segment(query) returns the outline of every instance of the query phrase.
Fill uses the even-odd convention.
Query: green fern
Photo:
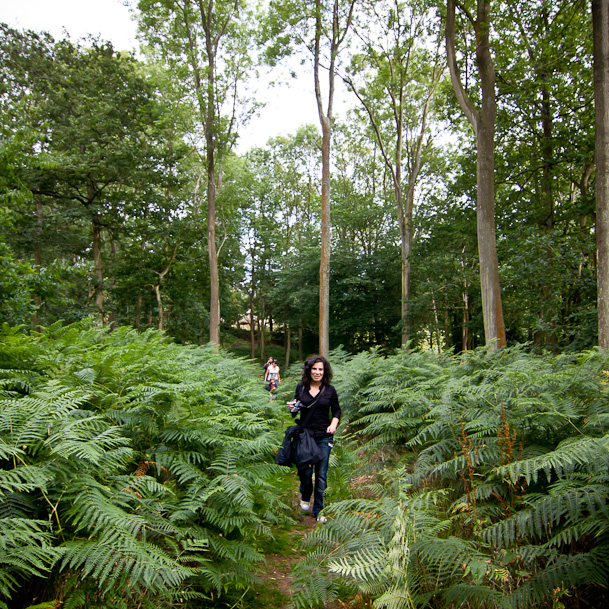
[[[376,484],[373,490],[380,499],[367,503],[344,501],[325,508],[331,521],[305,541],[311,551],[297,571],[297,606],[317,606],[332,599],[337,588],[363,591],[375,597],[375,606],[390,607],[427,606],[536,607],[552,599],[553,589],[572,590],[608,585],[606,566],[609,513],[609,441],[607,435],[609,398],[605,372],[609,361],[606,353],[596,350],[577,355],[547,356],[530,354],[523,346],[494,353],[483,349],[455,357],[401,352],[383,359],[376,353],[342,361],[337,374],[349,378],[349,427],[360,437],[366,454],[414,451],[412,467],[397,467],[393,462],[376,462],[376,474],[385,484]],[[394,539],[396,529],[408,531],[399,544]],[[316,564],[314,578],[307,584],[306,572]]]
[[[197,348],[174,345],[158,333],[119,328],[112,334],[86,323],[64,328],[58,325],[32,337],[4,329],[6,340],[11,343],[2,356],[0,411],[0,518],[5,521],[33,523],[30,528],[0,529],[0,544],[18,543],[26,551],[0,564],[0,595],[6,598],[32,576],[47,577],[47,598],[60,598],[67,607],[113,607],[152,606],[173,599],[197,599],[254,583],[259,554],[255,547],[260,536],[269,534],[271,524],[288,520],[288,507],[278,499],[275,484],[279,468],[273,463],[272,446],[279,444],[278,414],[271,408],[250,364],[231,358],[214,347]],[[41,521],[53,523],[49,530],[39,530]]]
[[[11,597],[11,592],[17,589],[19,580],[25,577],[44,577],[48,575],[53,564],[61,557],[62,551],[52,546],[52,536],[48,529],[48,523],[38,520],[19,518],[0,518],[0,596],[7,599]]]

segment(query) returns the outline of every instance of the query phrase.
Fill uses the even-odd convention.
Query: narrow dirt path
[[[314,529],[317,523],[310,514],[299,514],[297,519],[301,522],[288,532],[289,546],[288,550],[280,553],[269,553],[265,554],[266,561],[259,573],[261,579],[269,588],[276,589],[289,600],[292,595],[292,570],[305,554],[300,548],[300,542],[303,537]],[[288,609],[288,602],[276,607],[269,607],[269,609]]]
[[[305,551],[301,549],[301,540],[318,525],[312,514],[300,511],[299,504],[300,494],[295,490],[292,502],[294,513],[294,519],[298,522],[290,529],[278,529],[277,534],[279,541],[277,545],[277,554],[270,551],[265,554],[265,562],[260,568],[258,575],[268,591],[278,591],[283,601],[265,605],[265,609],[288,609],[293,592],[293,583],[292,570],[305,555]],[[372,607],[372,598],[358,594],[355,598],[342,600],[338,599],[330,604],[324,609],[367,609]],[[375,475],[363,475],[351,480],[351,486],[355,496],[369,496],[367,488],[375,479]]]

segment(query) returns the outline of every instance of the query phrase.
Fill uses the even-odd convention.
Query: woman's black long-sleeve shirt
[[[333,418],[341,419],[341,412],[338,397],[336,390],[333,385],[324,385],[322,394],[317,401],[315,408],[306,425],[314,434],[315,438],[320,438],[331,435],[326,432]],[[307,415],[306,407],[310,406],[318,396],[310,396],[308,385],[306,387],[302,382],[297,385],[295,392],[295,399],[300,401],[305,408],[301,409],[300,414],[300,421],[304,420]]]

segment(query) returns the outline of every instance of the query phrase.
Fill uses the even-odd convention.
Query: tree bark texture
[[[174,247],[173,252],[167,264],[163,270],[157,273],[158,275],[158,283],[152,286],[152,288],[156,296],[158,313],[158,330],[163,332],[164,326],[164,318],[165,314],[162,299],[161,286],[164,278],[169,271],[176,257],[179,245],[179,244]]]
[[[208,152],[208,190],[207,188],[208,202],[207,233],[210,280],[210,341],[216,344],[220,344],[220,311],[218,261],[216,243],[215,227],[216,219],[216,192],[215,181],[214,152]]]
[[[421,159],[424,140],[427,130],[427,120],[432,98],[439,80],[439,76],[437,81],[434,77],[424,106],[420,131],[414,146],[412,163],[410,170],[406,195],[405,208],[401,213],[400,223],[404,225],[401,229],[402,247],[402,308],[401,312],[402,324],[402,346],[407,345],[410,339],[410,332],[409,317],[410,309],[411,265],[410,256],[412,252],[413,232],[413,219],[415,188],[421,168]],[[401,140],[399,162],[401,166]],[[400,187],[400,206],[402,197]],[[403,119],[399,122],[403,124]]]
[[[92,245],[94,264],[94,301],[102,321],[105,324],[104,313],[103,275],[102,244],[102,226],[97,216],[93,216],[92,221]]]
[[[255,301],[254,303],[255,289],[255,276],[252,268],[252,277],[250,287],[249,301],[250,305],[250,356],[252,361],[256,360],[255,359],[255,322],[254,309]],[[253,261],[253,254],[252,259]]]
[[[217,137],[218,119],[216,108],[216,61],[219,40],[226,32],[226,26],[238,8],[235,4],[234,12],[229,14],[217,33],[214,32],[214,22],[216,18],[213,0],[208,2],[197,0],[193,3],[198,10],[205,37],[205,46],[206,64],[202,69],[199,63],[199,52],[188,10],[184,9],[182,15],[188,41],[188,60],[193,71],[194,83],[200,114],[204,129],[206,146],[207,196],[208,209],[207,226],[208,256],[210,276],[210,319],[209,340],[216,344],[220,344],[220,312],[218,254],[216,239],[216,193],[217,163],[219,152]]]
[[[598,345],[604,349],[609,349],[609,165],[609,0],[592,0],[593,42],[594,62],[593,66],[595,107],[595,149],[596,171],[596,231],[598,264],[597,268],[598,312]]]
[[[324,111],[320,81],[321,59],[321,40],[323,35],[322,12],[322,0],[316,0],[315,5],[314,79],[315,94],[322,132],[322,182],[321,205],[321,247],[320,270],[319,323],[319,354],[326,357],[329,351],[329,331],[330,291],[329,287],[330,269],[331,228],[330,217],[330,166],[332,127],[332,114],[335,84],[336,61],[341,43],[343,42],[351,24],[353,12],[356,0],[351,0],[348,4],[348,14],[344,27],[341,32],[339,24],[339,12],[340,4],[339,0],[334,0],[332,12],[332,23],[329,46],[328,91],[327,110]]]
[[[303,325],[302,320],[303,319],[299,318],[298,335],[298,345],[299,361],[303,361]]]
[[[482,95],[481,108],[477,109],[467,95],[462,85],[456,61],[455,50],[455,0],[447,0],[447,14],[446,35],[447,57],[454,91],[462,109],[474,129],[477,145],[477,231],[480,267],[480,277],[483,313],[486,344],[498,349],[506,345],[499,278],[494,215],[494,143],[496,108],[494,67],[490,51],[489,34],[490,2],[486,0],[478,0],[476,17],[474,25],[476,33],[476,63],[479,71]]]
[[[321,207],[321,242],[319,300],[319,354],[327,357],[329,350],[329,326],[330,292],[329,288],[330,270],[331,229],[330,224],[330,159],[331,137],[331,122],[327,118],[322,123],[322,184]]]
[[[290,363],[292,335],[291,327],[287,323],[285,326],[285,363],[284,370],[288,370]]]
[[[142,295],[143,294],[139,293],[138,294],[136,302],[136,309],[134,319],[134,327],[138,329],[140,328],[140,323],[142,307]]]
[[[107,322],[112,332],[116,327],[116,313],[114,308],[110,308],[107,315]],[[116,239],[115,241],[114,236],[110,230],[109,234],[110,240],[110,254],[113,261],[116,260],[117,252]],[[109,280],[109,286],[108,284],[109,293],[112,294],[115,289],[116,283],[115,277],[111,276]]]
[[[218,262],[215,227],[216,221],[216,157],[215,124],[216,120],[215,111],[215,51],[212,38],[211,24],[213,5],[211,1],[208,5],[208,14],[205,13],[203,4],[199,3],[200,10],[205,32],[207,57],[208,63],[206,74],[207,80],[207,101],[205,121],[205,132],[207,160],[207,185],[208,207],[207,228],[208,254],[210,269],[210,342],[220,345],[220,310]]]
[[[259,345],[260,355],[261,361],[265,361],[265,302],[262,297],[260,307],[260,313],[258,322],[259,332]]]
[[[332,105],[334,89],[334,69],[333,60],[329,70],[328,112],[324,112],[320,80],[320,72],[322,25],[322,8],[320,0],[316,0],[315,10],[316,20],[314,56],[314,82],[316,99],[322,132],[322,168],[321,201],[321,245],[319,283],[319,355],[327,356],[329,349],[329,285],[330,263],[330,158],[332,127]]]
[[[34,248],[34,259],[37,272],[39,272],[42,265],[42,244],[43,214],[43,208],[40,196],[35,196],[36,210],[36,236]],[[33,300],[36,308],[32,318],[32,325],[35,330],[39,330],[38,322],[39,323],[38,309],[41,303],[40,295],[36,294],[33,294]]]

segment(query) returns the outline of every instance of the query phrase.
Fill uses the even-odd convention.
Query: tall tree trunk
[[[260,308],[259,320],[258,324],[259,328],[259,341],[260,355],[261,361],[265,362],[265,304],[264,299],[261,299]]]
[[[463,351],[467,351],[469,347],[469,298],[467,282],[465,282],[464,289],[462,294],[463,304],[462,327],[462,341],[461,346]]]
[[[215,227],[216,221],[216,182],[215,159],[215,146],[213,132],[213,98],[209,104],[209,109],[205,127],[207,150],[207,175],[208,179],[207,190],[208,205],[207,216],[207,230],[208,252],[210,275],[210,342],[220,344],[220,307],[218,262]],[[213,90],[213,76],[209,76],[210,84],[209,88]],[[210,60],[210,72],[212,74],[213,60]]]
[[[411,267],[410,256],[412,247],[411,230],[411,222],[408,214],[402,212],[400,220],[401,246],[401,322],[402,326],[401,343],[404,348],[407,345],[410,339],[409,315],[411,274]]]
[[[328,109],[326,114],[323,105],[320,80],[321,41],[322,29],[321,0],[316,0],[316,19],[314,65],[314,77],[315,93],[322,132],[322,169],[321,192],[321,246],[319,288],[319,354],[326,357],[329,351],[329,292],[330,248],[331,238],[330,231],[330,159],[332,128],[332,107],[335,77],[334,68],[334,53],[332,55],[328,78],[329,91],[328,96]],[[333,11],[337,10],[337,2]],[[331,53],[335,52],[333,47]]]
[[[102,224],[97,212],[92,212],[92,249],[94,264],[94,301],[100,316],[102,324],[105,324],[104,305],[103,265],[102,252]],[[90,182],[87,186],[87,208],[91,209],[95,203],[95,194],[93,186]]]
[[[250,357],[253,362],[255,359],[255,328],[254,305],[254,286],[253,275],[252,280],[250,292],[250,351]]]
[[[303,361],[303,328],[302,319],[299,319],[298,336],[299,361]]]
[[[36,267],[39,268],[42,266],[42,242],[41,244],[43,225],[43,209],[41,200],[39,195],[35,197],[36,209],[36,237],[34,253],[35,263]]]
[[[291,345],[292,337],[291,326],[286,324],[285,337],[285,364],[284,369],[288,368],[290,364],[290,357]]]
[[[395,170],[385,152],[380,129],[377,124],[376,120],[373,120],[373,126],[380,144],[383,157],[387,166],[390,170],[393,178],[397,209],[401,243],[401,323],[402,327],[401,338],[401,346],[407,346],[410,336],[408,322],[410,287],[410,250],[411,246],[410,233],[410,218],[408,212],[404,207],[402,184],[403,123],[404,108],[402,102],[402,96],[400,96],[399,108],[395,108],[397,137],[395,159]],[[370,110],[368,115],[372,118]]]
[[[402,310],[402,323],[404,328],[402,332],[402,345],[406,345],[410,339],[409,315],[410,309],[411,265],[410,257],[412,252],[413,232],[413,216],[415,192],[415,188],[421,169],[421,160],[423,145],[427,131],[427,124],[430,106],[442,72],[434,67],[434,76],[423,109],[420,131],[414,145],[406,195],[405,208],[403,213],[404,219],[404,228],[402,236],[402,295],[403,299]],[[399,159],[401,165],[401,152]]]
[[[494,342],[494,349],[502,348],[506,343],[499,278],[496,244],[494,209],[494,119],[495,113],[488,108],[484,109],[485,104],[483,99],[483,110],[479,124],[477,150],[478,154],[477,171],[477,219],[483,313],[486,344]]]
[[[322,183],[321,206],[321,244],[319,298],[319,355],[327,356],[329,349],[329,309],[330,295],[329,290],[331,237],[330,216],[330,157],[331,135],[331,120],[326,117],[322,117]]]
[[[473,127],[477,144],[477,230],[480,267],[480,279],[486,344],[498,349],[506,345],[506,341],[500,289],[496,243],[494,209],[494,143],[496,108],[494,67],[490,51],[489,32],[490,4],[489,0],[477,0],[477,12],[475,21],[476,39],[476,61],[479,73],[482,93],[481,109],[477,110],[463,88],[456,62],[455,47],[455,0],[447,0],[446,46],[447,50],[447,59],[454,91],[464,113]]]
[[[402,162],[404,145],[404,114],[405,106],[404,95],[407,81],[402,82],[397,96],[388,85],[386,89],[387,95],[391,100],[391,110],[394,116],[396,132],[395,153],[390,157],[376,113],[371,105],[357,89],[349,78],[344,79],[366,110],[375,133],[383,160],[392,177],[398,215],[401,243],[401,319],[402,331],[401,342],[402,346],[408,344],[410,337],[409,319],[411,275],[412,231],[415,189],[421,167],[421,160],[423,145],[426,133],[430,105],[442,72],[434,66],[432,82],[423,107],[420,131],[413,144],[406,196],[403,192]]]
[[[324,110],[320,80],[321,58],[321,41],[323,33],[322,12],[321,0],[315,0],[314,82],[316,102],[322,131],[322,182],[321,205],[321,242],[319,320],[319,354],[326,357],[329,351],[329,315],[330,289],[329,291],[331,230],[330,217],[330,168],[333,101],[334,97],[336,61],[339,49],[350,27],[356,0],[350,0],[346,22],[342,33],[339,24],[339,0],[334,0],[332,14],[332,25],[330,37],[328,76],[328,91],[327,110]]]
[[[92,245],[94,264],[94,301],[102,322],[105,323],[104,310],[103,279],[102,241],[102,226],[96,214],[92,219]]]
[[[152,286],[153,291],[154,291],[157,303],[157,308],[158,318],[157,329],[162,332],[163,328],[163,309],[161,293],[160,287],[159,283]]]
[[[142,305],[142,295],[143,294],[139,293],[138,294],[136,302],[136,306],[134,322],[134,327],[138,329],[140,328],[140,324]]]
[[[215,61],[217,49],[214,44],[214,39],[212,31],[213,8],[213,1],[206,4],[199,0],[195,4],[198,8],[201,18],[205,35],[205,46],[208,65],[204,67],[203,74],[199,64],[199,53],[186,6],[182,11],[183,22],[187,32],[189,55],[188,60],[193,70],[195,90],[201,119],[203,123],[206,143],[207,199],[208,206],[207,213],[207,226],[208,258],[210,274],[210,318],[209,341],[220,344],[220,310],[218,260],[215,230],[216,218],[216,159],[217,155],[216,138],[216,131],[215,66]],[[203,79],[205,79],[206,99],[203,94]]]
[[[111,330],[114,330],[116,326],[116,316],[114,308],[111,308],[108,313],[108,323]],[[116,258],[117,250],[116,246],[116,242],[112,233],[110,233],[110,251],[113,262]],[[114,276],[111,276],[109,281],[109,285],[108,287],[111,296],[115,287],[116,283]]]
[[[179,245],[180,244],[176,244],[170,259],[164,269],[158,273],[158,283],[152,286],[152,288],[156,296],[158,315],[158,330],[163,332],[164,326],[164,316],[165,314],[162,301],[161,285],[165,276],[167,275],[176,257]]]
[[[442,347],[441,334],[438,313],[435,295],[433,288],[431,289],[432,299],[432,308],[434,316],[434,326],[435,332],[434,332],[436,340],[436,345],[438,353],[442,353]],[[430,340],[430,344],[433,344],[433,340]]]
[[[609,156],[609,0],[592,0],[593,42],[594,68],[595,124],[596,195],[596,231],[598,264],[597,268],[598,310],[598,345],[604,349],[609,349]]]
[[[36,237],[34,249],[34,253],[35,265],[38,273],[42,265],[42,245],[43,213],[42,203],[39,196],[35,196],[36,210]],[[40,296],[37,294],[33,294],[33,300],[36,308],[32,318],[32,325],[35,330],[39,330],[39,317],[38,312],[41,302]]]

